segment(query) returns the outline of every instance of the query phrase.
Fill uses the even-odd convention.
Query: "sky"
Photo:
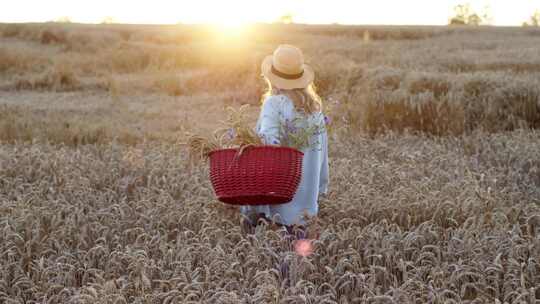
[[[487,5],[492,15],[494,25],[520,25],[530,17],[536,9],[540,9],[540,0],[370,0],[199,0],[84,0],[2,0],[0,12],[0,22],[41,22],[57,20],[62,17],[69,17],[73,22],[92,23],[100,23],[106,17],[112,17],[115,22],[124,23],[207,23],[230,24],[256,22],[271,22],[285,14],[292,14],[295,22],[302,23],[378,24],[395,25],[442,25],[447,23],[453,12],[453,7],[462,3],[470,3],[473,9],[481,13]]]

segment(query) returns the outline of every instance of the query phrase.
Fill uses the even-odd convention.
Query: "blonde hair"
[[[267,85],[267,89],[266,93],[262,96],[261,100],[262,104],[268,97],[278,95],[286,95],[294,103],[295,109],[300,110],[307,114],[311,114],[322,110],[322,100],[316,91],[316,89],[313,83],[305,88],[297,89],[289,89],[291,90],[277,88],[272,86],[271,82],[265,77]]]

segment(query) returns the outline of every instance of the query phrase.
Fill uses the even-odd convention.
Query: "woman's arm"
[[[265,101],[262,107],[261,112],[258,123],[258,129],[257,131],[260,136],[262,136],[266,144],[274,145],[278,145],[280,143],[279,139],[280,123],[281,110],[280,109],[280,100],[274,96],[269,96]]]

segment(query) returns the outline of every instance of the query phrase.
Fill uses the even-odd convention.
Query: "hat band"
[[[283,73],[279,71],[272,65],[271,68],[271,72],[277,76],[281,77],[282,78],[291,80],[298,79],[302,77],[304,73],[304,71],[300,72],[302,73],[294,74],[289,74]]]

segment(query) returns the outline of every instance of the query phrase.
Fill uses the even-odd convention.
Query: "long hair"
[[[310,84],[308,87],[301,89],[293,89],[289,90],[273,87],[269,80],[265,78],[267,85],[267,91],[263,95],[261,99],[261,103],[264,103],[267,97],[275,95],[285,95],[290,98],[294,105],[296,109],[301,111],[307,114],[311,114],[322,110],[322,100],[316,91],[314,84]]]

